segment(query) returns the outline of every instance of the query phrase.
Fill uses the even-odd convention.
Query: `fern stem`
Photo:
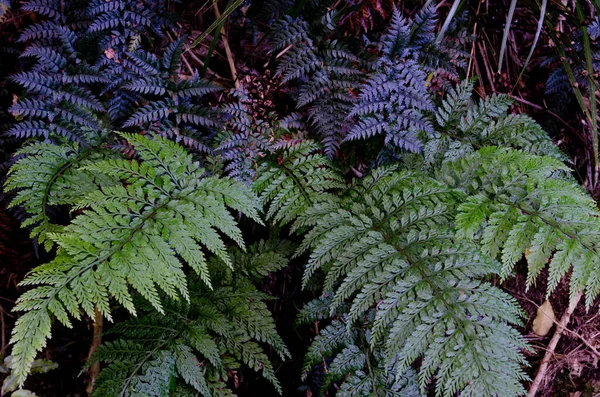
[[[315,204],[314,203],[311,199],[309,194],[305,191],[304,186],[304,185],[300,179],[294,174],[293,170],[289,168],[282,164],[280,167],[282,169],[291,177],[294,182],[298,187],[299,190],[306,201],[311,207]]]
[[[571,317],[583,295],[583,291],[579,291],[571,301],[567,309],[563,315],[559,323],[551,340],[546,349],[546,352],[533,382],[528,392],[527,397],[535,397],[545,377],[551,360],[557,345],[565,329],[569,322]]]
[[[103,316],[96,306],[94,314],[93,336],[91,345],[88,354],[87,360],[89,361],[93,354],[98,348],[102,342],[103,322]],[[100,362],[94,362],[89,369],[89,378],[88,385],[86,391],[90,397],[91,396],[96,378],[100,371]]]
[[[368,344],[366,340],[365,341],[365,336],[363,332],[359,332],[361,342],[364,349],[366,346],[365,359],[366,365],[369,373],[369,377],[372,379],[373,391],[373,396],[379,396],[377,385],[377,379],[372,366],[370,356],[371,352],[368,348]]]

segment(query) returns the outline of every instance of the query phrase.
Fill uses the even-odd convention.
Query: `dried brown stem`
[[[222,36],[223,44],[230,69],[234,86],[238,89],[240,86],[237,75],[237,70],[235,66],[235,63],[231,49],[228,42],[227,33],[224,22],[221,30]],[[215,15],[218,20],[222,16],[218,8],[217,1],[213,0],[212,4]]]
[[[527,397],[535,397],[547,373],[550,362],[554,355],[554,352],[563,333],[570,320],[571,316],[575,310],[583,294],[582,292],[578,292],[571,300],[568,307],[557,326],[552,338],[547,347],[546,351],[535,378],[531,385],[527,395]]]

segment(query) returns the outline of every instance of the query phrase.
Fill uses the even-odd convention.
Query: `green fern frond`
[[[527,279],[528,285],[532,285],[543,268],[548,265],[549,270],[548,295],[552,292],[559,282],[571,268],[571,295],[585,291],[588,308],[600,291],[600,284],[596,275],[600,266],[600,256],[596,253],[599,239],[600,214],[593,200],[569,175],[570,170],[559,161],[551,157],[537,156],[517,151],[492,147],[483,149],[443,168],[441,174],[449,183],[469,193],[470,197],[461,205],[455,221],[459,235],[477,241],[484,252],[499,258],[502,264],[501,276],[506,277],[512,274],[515,263],[526,254],[529,269]]]
[[[354,338],[351,331],[349,331],[344,323],[335,319],[332,323],[322,330],[320,334],[316,336],[307,353],[304,362],[302,379],[305,380],[310,370],[314,365],[323,361],[325,357],[330,355],[343,347],[352,343]]]
[[[512,298],[497,288],[477,280],[498,271],[497,265],[472,244],[455,240],[451,226],[459,206],[466,198],[465,194],[424,175],[387,168],[361,180],[338,209],[320,219],[307,234],[303,246],[311,251],[304,277],[305,284],[318,268],[325,272],[324,290],[334,291],[330,311],[348,302],[345,326],[349,332],[375,309],[375,319],[368,322],[369,343],[374,353],[382,343],[384,352],[382,365],[387,368],[397,364],[397,374],[403,374],[418,357],[425,357],[419,372],[419,384],[424,388],[435,373],[438,396],[453,396],[459,390],[468,391],[469,395],[497,395],[497,390],[504,390],[510,395],[517,395],[523,391],[520,381],[527,378],[519,366],[525,361],[520,352],[526,345],[519,333],[509,325],[520,323],[521,312]],[[325,351],[320,337],[313,342],[305,370],[316,363],[317,353]],[[487,354],[491,351],[498,352],[492,357]]]
[[[512,101],[507,95],[494,95],[475,103],[471,98],[473,90],[473,81],[467,81],[451,89],[438,108],[436,114],[437,127],[433,138],[426,138],[427,142],[424,148],[424,156],[427,164],[437,166],[447,161],[454,161],[466,156],[483,147],[492,146],[506,147],[525,151],[532,154],[549,156],[565,162],[566,157],[553,143],[549,137],[535,121],[526,115],[506,115],[507,111]]]
[[[59,233],[48,235],[60,248],[54,260],[33,270],[21,284],[38,286],[19,298],[16,310],[28,312],[19,319],[12,338],[16,373],[22,385],[36,352],[42,348],[50,334],[48,326],[52,314],[66,325],[70,325],[67,313],[78,319],[80,307],[88,316],[93,316],[95,308],[110,320],[110,299],[113,298],[130,312],[135,313],[131,289],[138,291],[158,312],[164,312],[159,291],[174,299],[181,297],[190,299],[181,257],[197,273],[207,286],[211,286],[210,275],[202,246],[219,257],[227,264],[231,263],[225,244],[218,232],[225,234],[244,248],[242,236],[228,207],[260,222],[257,209],[257,200],[248,187],[235,181],[204,176],[203,171],[180,146],[161,137],[147,138],[139,135],[121,134],[137,151],[141,161],[113,159],[104,160],[85,166],[85,170],[94,174],[111,175],[122,180],[124,184],[104,187],[91,193],[78,203],[78,208],[88,208]],[[41,325],[32,329],[29,325],[34,323]]]

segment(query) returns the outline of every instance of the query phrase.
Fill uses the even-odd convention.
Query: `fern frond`
[[[383,73],[374,74],[364,85],[360,96],[360,100],[348,117],[356,116],[360,118],[359,122],[349,133],[346,140],[364,139],[381,134],[385,134],[385,142],[390,143],[399,148],[411,151],[420,151],[421,144],[417,137],[419,130],[430,134],[434,131],[423,113],[427,111],[432,111],[433,107],[425,86],[426,75],[415,61],[408,60],[404,62],[392,63],[382,62]]]
[[[51,19],[57,20],[63,23],[66,22],[65,17],[61,9],[60,5],[61,4],[51,0],[30,0],[21,6],[22,10],[30,12],[34,12],[45,16]]]
[[[15,373],[20,383],[24,381],[36,351],[41,349],[50,334],[50,329],[44,325],[32,331],[22,324],[45,324],[53,314],[65,325],[70,324],[67,314],[79,318],[79,307],[90,317],[96,307],[105,317],[110,318],[109,298],[113,298],[129,311],[135,313],[130,287],[139,293],[159,312],[164,312],[159,290],[174,299],[181,297],[190,299],[185,276],[179,256],[193,268],[207,286],[212,286],[204,254],[198,243],[221,258],[226,264],[231,263],[218,230],[243,247],[241,233],[227,207],[240,212],[259,222],[256,199],[246,186],[229,180],[203,176],[203,171],[179,145],[158,137],[151,139],[136,135],[122,135],[136,149],[141,161],[119,160],[104,160],[88,165],[84,169],[89,172],[108,175],[121,179],[126,185],[107,186],[90,194],[79,202],[78,208],[89,208],[59,233],[53,233],[50,237],[60,248],[54,260],[33,270],[21,284],[38,286],[22,296],[15,310],[28,312],[18,320],[12,340],[15,357]]]
[[[293,19],[291,16],[285,16],[274,24],[272,30],[273,30],[270,36],[274,50],[280,50],[294,44],[297,45],[301,43],[305,43],[310,46],[312,42],[308,35],[309,28],[307,22],[300,18]]]
[[[146,376],[144,367],[161,355],[168,354],[176,358],[175,365],[169,369],[170,379],[177,379],[177,383],[185,383],[204,396],[212,396],[216,387],[222,393],[227,393],[222,384],[225,372],[230,366],[236,368],[238,363],[232,362],[232,356],[257,371],[262,370],[264,376],[280,390],[271,364],[259,343],[265,343],[273,347],[284,359],[289,357],[289,353],[275,330],[275,324],[264,302],[271,297],[258,291],[239,270],[248,269],[248,265],[262,273],[271,267],[264,262],[274,248],[285,262],[292,251],[284,244],[279,246],[261,242],[250,247],[247,254],[237,249],[230,249],[233,266],[233,271],[221,260],[211,257],[210,268],[220,286],[213,291],[198,283],[194,283],[189,303],[165,302],[165,316],[151,311],[137,318],[120,323],[112,329],[111,335],[117,335],[119,339],[104,343],[94,354],[89,364],[102,360],[110,365],[102,371],[98,379],[99,388],[94,395],[104,396],[123,395],[135,396],[142,392],[136,380],[141,376]],[[171,380],[157,378],[147,380],[154,384],[155,390],[160,390],[173,384]],[[156,327],[158,321],[162,326]]]
[[[470,193],[471,197],[460,206],[455,224],[463,237],[475,239],[481,246],[483,251],[500,258],[502,265],[501,276],[506,277],[512,273],[514,265],[529,250],[527,284],[532,285],[542,269],[548,264],[550,276],[548,286],[548,294],[552,292],[563,276],[573,267],[570,283],[571,295],[585,291],[588,308],[600,291],[600,286],[595,275],[600,266],[600,257],[596,252],[598,237],[597,226],[600,215],[593,201],[577,183],[568,175],[569,169],[553,157],[543,157],[513,150],[490,147],[485,148],[443,168],[442,175],[450,183]],[[469,184],[457,180],[467,177],[463,172],[469,173],[473,178]],[[484,172],[480,167],[496,172]]]
[[[319,268],[325,272],[324,290],[333,290],[331,311],[348,301],[345,327],[349,330],[374,309],[376,318],[368,326],[371,351],[376,351],[381,342],[384,347],[383,365],[387,368],[397,365],[398,374],[403,374],[418,357],[425,357],[419,372],[419,384],[424,387],[435,373],[438,396],[454,396],[459,389],[474,395],[497,395],[498,390],[504,390],[511,395],[517,395],[523,391],[520,381],[527,377],[519,366],[525,361],[519,351],[527,346],[517,331],[509,325],[520,323],[521,314],[512,298],[498,289],[477,280],[498,270],[492,261],[470,244],[452,240],[451,225],[458,207],[464,198],[463,194],[421,174],[385,169],[361,180],[347,201],[320,218],[306,236],[303,246],[312,250],[304,275],[304,284]],[[311,353],[308,366],[315,363],[315,355]],[[321,344],[315,341],[314,348],[323,351]],[[499,352],[493,357],[488,357],[486,351]],[[488,366],[488,359],[495,364]],[[476,332],[480,337],[472,338]]]
[[[181,55],[183,51],[183,46],[185,42],[186,37],[182,37],[170,44],[166,49],[163,55],[162,61],[162,65],[169,75],[174,75],[179,72],[179,69],[181,61]]]
[[[490,146],[507,147],[522,150],[529,153],[548,156],[561,160],[566,160],[564,156],[538,124],[532,119],[525,115],[505,115],[511,101],[508,96],[500,95],[490,97],[477,103],[471,101],[473,82],[465,82],[457,87],[450,90],[447,96],[442,102],[436,113],[437,130],[434,137],[429,137],[424,149],[425,161],[431,165],[439,165],[444,162],[457,160],[472,153],[480,148]]]
[[[302,379],[305,380],[310,369],[317,363],[321,363],[324,357],[330,355],[342,347],[351,344],[354,338],[351,332],[350,333],[343,322],[334,319],[331,324],[324,328],[320,334],[316,336],[306,355],[304,362]]]
[[[381,51],[383,55],[391,59],[396,57],[403,58],[406,56],[406,50],[409,44],[411,31],[411,25],[408,19],[404,18],[396,7],[394,7],[391,22],[386,34],[381,37]]]

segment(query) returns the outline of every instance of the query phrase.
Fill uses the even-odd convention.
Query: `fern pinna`
[[[206,397],[219,396],[234,396],[226,384],[229,377],[228,372],[243,363],[262,374],[282,393],[271,363],[260,344],[265,343],[273,347],[283,361],[290,356],[275,328],[274,322],[265,303],[270,297],[256,289],[254,284],[269,273],[285,266],[294,247],[284,240],[269,240],[256,243],[248,247],[248,252],[230,248],[231,266],[213,256],[208,263],[216,289],[207,288],[200,280],[191,280],[191,291],[189,303],[166,301],[164,317],[149,307],[142,316],[120,323],[111,329],[110,334],[118,336],[116,340],[104,343],[95,353],[90,362],[102,361],[110,364],[100,373],[95,385],[94,396],[164,396],[201,395]]]
[[[102,175],[113,175],[114,183],[106,183],[79,200],[75,208],[84,210],[65,228],[47,236],[59,246],[56,259],[33,270],[21,284],[25,286],[37,286],[21,295],[15,310],[25,312],[18,320],[12,335],[14,372],[22,385],[37,352],[43,348],[51,333],[52,317],[71,327],[70,317],[81,318],[81,310],[91,317],[96,309],[107,318],[111,318],[110,300],[114,300],[130,312],[135,313],[134,292],[145,298],[156,311],[164,313],[163,299],[191,299],[183,264],[187,264],[207,287],[212,286],[206,256],[209,251],[231,267],[231,260],[220,232],[244,248],[244,242],[236,222],[228,207],[259,222],[256,198],[246,186],[231,180],[208,176],[182,147],[163,138],[122,134],[135,149],[140,159],[104,159],[84,166],[84,171]],[[31,189],[27,176],[14,179],[12,187]],[[17,170],[26,157],[15,164]]]
[[[435,395],[515,396],[524,394],[523,350],[528,346],[513,326],[521,323],[521,312],[515,299],[486,280],[497,275],[503,278],[513,276],[515,263],[527,253],[528,282],[531,286],[544,266],[549,265],[549,294],[570,271],[571,296],[585,290],[588,307],[600,291],[597,274],[600,267],[598,222],[600,215],[592,200],[569,175],[561,154],[534,121],[523,116],[507,116],[508,102],[503,95],[475,103],[470,100],[470,83],[466,83],[450,93],[438,110],[434,133],[426,138],[421,165],[411,169],[415,161],[376,169],[355,183],[340,198],[311,201],[292,221],[307,231],[297,254],[308,253],[304,276],[304,286],[318,274],[324,298],[306,308],[302,316],[313,320],[333,319],[308,352],[305,370],[331,359],[341,390],[352,389],[358,397],[391,387],[415,365],[421,391],[427,389],[435,377]],[[286,202],[303,202],[308,178],[325,165],[319,165],[286,182],[297,187],[296,196],[286,195]],[[290,214],[277,193],[261,196],[275,219]],[[257,183],[258,192],[284,185],[286,179],[273,179],[270,184]],[[309,159],[309,153],[291,150],[283,158]],[[361,380],[370,384],[360,391],[345,383],[358,384]],[[388,377],[380,378],[376,368],[382,368]]]
[[[242,88],[229,91],[234,101],[222,107],[223,129],[216,139],[218,143],[216,150],[222,161],[226,163],[224,170],[230,176],[250,184],[256,174],[259,159],[267,154],[273,148],[270,140],[274,134],[273,128],[268,121],[257,119],[252,112],[252,99],[245,90]]]
[[[111,155],[101,144],[106,138],[106,133],[97,134],[94,138],[91,132],[88,136],[91,146],[82,146],[76,142],[72,143],[61,141],[62,145],[51,144],[46,142],[38,142],[26,146],[16,153],[19,159],[18,164],[9,170],[5,187],[7,191],[19,189],[9,207],[21,206],[25,209],[25,215],[21,226],[30,228],[31,237],[36,238],[39,243],[44,243],[48,252],[53,244],[52,239],[48,239],[48,234],[59,232],[65,227],[61,225],[60,212],[60,206],[72,207],[84,196],[97,189],[97,185],[114,184],[115,180],[110,176],[93,173],[81,169],[86,165],[105,158]]]

